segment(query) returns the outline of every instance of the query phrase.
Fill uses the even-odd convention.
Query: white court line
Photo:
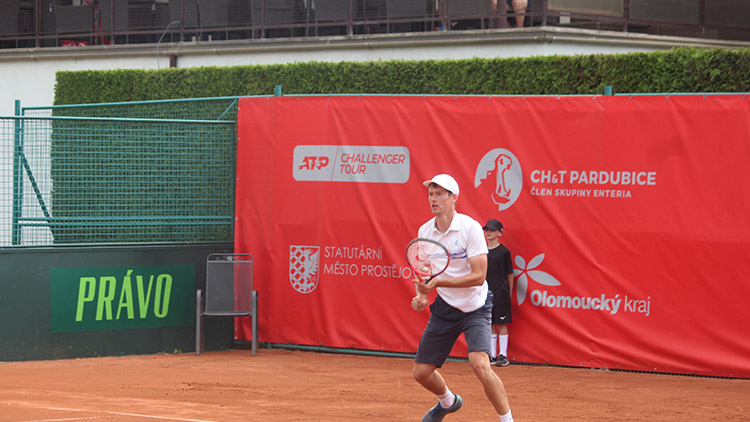
[[[41,406],[34,406],[41,409],[68,411],[81,412],[102,413],[112,415],[127,416],[153,419],[188,422],[217,422],[217,421],[194,419],[158,416],[130,413],[86,409],[68,408]],[[66,421],[71,421],[89,419],[98,419],[98,417],[86,417],[84,418],[52,419],[51,419],[20,421],[17,422],[31,422]]]
[[[51,419],[31,420],[15,421],[18,422],[49,422],[70,421],[88,420],[95,419],[100,419],[100,417],[84,417],[80,418],[65,418]]]
[[[101,417],[94,416],[96,417],[91,417],[71,418],[67,418],[49,419],[31,420],[15,421],[18,422],[49,422],[70,421],[90,420],[93,419],[101,419]]]
[[[218,421],[203,420],[197,419],[177,418],[173,417],[155,416],[138,414],[130,413],[114,412],[104,411],[99,411],[101,412],[114,415],[129,416],[146,418],[164,420],[168,420],[188,422],[216,422]]]

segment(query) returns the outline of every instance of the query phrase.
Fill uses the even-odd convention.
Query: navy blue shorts
[[[431,315],[426,328],[423,333],[414,362],[430,364],[441,367],[449,355],[460,334],[464,333],[468,348],[468,352],[482,351],[490,355],[491,334],[492,293],[488,292],[488,297],[483,306],[473,312],[465,313],[447,304],[439,295],[430,307]]]

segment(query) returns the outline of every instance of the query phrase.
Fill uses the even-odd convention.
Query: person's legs
[[[462,406],[462,398],[456,394],[451,392],[442,376],[436,369],[435,365],[415,362],[413,370],[413,374],[416,381],[429,391],[438,396],[438,404],[431,408],[423,417],[422,422],[435,422],[442,421],[447,414],[458,411]]]
[[[508,357],[507,351],[508,341],[508,328],[507,324],[497,325],[497,330],[499,342],[499,354]]]
[[[515,13],[524,13],[526,9],[527,5],[527,0],[512,0],[512,5]],[[516,27],[521,29],[524,25],[525,16],[521,15],[515,17]]]
[[[459,410],[463,404],[461,398],[451,392],[442,376],[437,370],[444,363],[461,332],[460,327],[460,319],[455,317],[458,311],[446,304],[438,297],[431,307],[432,314],[420,341],[413,367],[413,378],[426,389],[436,395],[440,403],[428,411],[422,421],[440,421],[447,414]],[[442,318],[438,315],[445,315],[449,318]]]
[[[510,363],[507,359],[508,339],[508,326],[512,321],[512,314],[510,301],[499,300],[494,302],[492,309],[493,334],[497,333],[497,340],[499,344],[497,358],[493,365],[498,366],[506,366]]]
[[[470,352],[468,356],[470,364],[474,373],[482,384],[485,394],[499,415],[504,415],[510,412],[509,402],[503,384],[501,380],[491,367],[487,353],[479,350],[474,352]]]
[[[443,377],[437,370],[435,365],[415,362],[413,368],[413,376],[416,381],[425,388],[437,396],[444,394],[447,390],[447,386]]]
[[[495,359],[490,363],[495,366],[505,367],[509,365],[510,363],[507,357],[508,336],[507,325],[503,324],[504,325],[498,325],[498,332],[497,336],[493,336],[493,342],[495,341],[499,342],[497,348],[498,352]]]
[[[499,325],[493,324],[492,327],[490,357],[491,361],[497,359],[499,353],[498,342],[498,338],[500,327]]]
[[[475,375],[482,384],[485,394],[492,404],[498,414],[507,420],[512,420],[508,399],[502,382],[490,365],[490,341],[492,330],[492,296],[491,291],[483,307],[465,316],[463,330],[467,344],[469,363]]]

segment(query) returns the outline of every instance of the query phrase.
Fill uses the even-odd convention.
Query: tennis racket
[[[407,261],[415,273],[421,276],[426,276],[430,278],[425,281],[426,283],[444,272],[447,268],[450,262],[450,255],[447,249],[441,244],[433,240],[422,238],[415,238],[408,243],[405,253]]]

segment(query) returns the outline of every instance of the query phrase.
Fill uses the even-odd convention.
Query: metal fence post
[[[23,139],[21,113],[21,102],[17,99],[15,102],[15,116],[14,139],[13,164],[13,181],[12,232],[11,245],[20,245],[21,241],[21,232],[19,222],[22,214],[23,188],[23,174],[21,164],[21,154],[23,150]]]

